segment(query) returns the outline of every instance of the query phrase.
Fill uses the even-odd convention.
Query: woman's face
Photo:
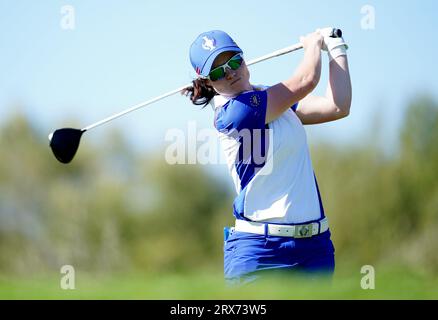
[[[214,88],[219,94],[234,96],[244,91],[247,91],[252,89],[249,81],[250,77],[249,71],[244,61],[238,70],[232,70],[226,67],[226,72],[225,77],[219,80],[215,81],[208,80],[208,84]],[[215,59],[211,69],[213,70],[215,68],[226,63],[229,59],[236,55],[236,52],[228,51],[222,53]]]

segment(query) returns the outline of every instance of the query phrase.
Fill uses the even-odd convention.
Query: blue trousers
[[[332,242],[330,238],[330,230],[310,238],[301,238],[281,237],[240,232],[232,232],[225,241],[224,246],[224,270],[225,278],[228,283],[242,283],[251,281],[257,279],[266,271],[290,271],[307,274],[316,275],[325,275],[331,277],[334,272],[335,264],[334,254],[335,250]]]

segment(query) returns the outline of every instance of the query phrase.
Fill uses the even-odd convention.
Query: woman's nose
[[[225,76],[227,80],[229,80],[233,79],[235,75],[235,71],[231,69],[226,67],[225,70]]]

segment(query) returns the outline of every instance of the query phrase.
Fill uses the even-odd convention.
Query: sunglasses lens
[[[234,57],[228,63],[232,70],[237,70],[242,64],[243,60],[241,56],[239,55]]]
[[[224,77],[225,75],[224,70],[221,66],[220,68],[215,69],[210,72],[209,77],[211,81],[216,81]]]
[[[226,65],[233,70],[235,70],[239,69],[243,62],[243,57],[240,55],[242,54],[238,54],[233,57],[223,66],[221,66],[211,71],[209,75],[209,79],[212,81],[216,81],[224,77],[225,77],[225,70],[224,66],[226,66]]]

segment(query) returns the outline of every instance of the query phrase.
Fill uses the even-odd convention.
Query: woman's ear
[[[213,87],[212,82],[211,80],[207,78],[206,80],[205,78],[205,84],[209,86]]]

